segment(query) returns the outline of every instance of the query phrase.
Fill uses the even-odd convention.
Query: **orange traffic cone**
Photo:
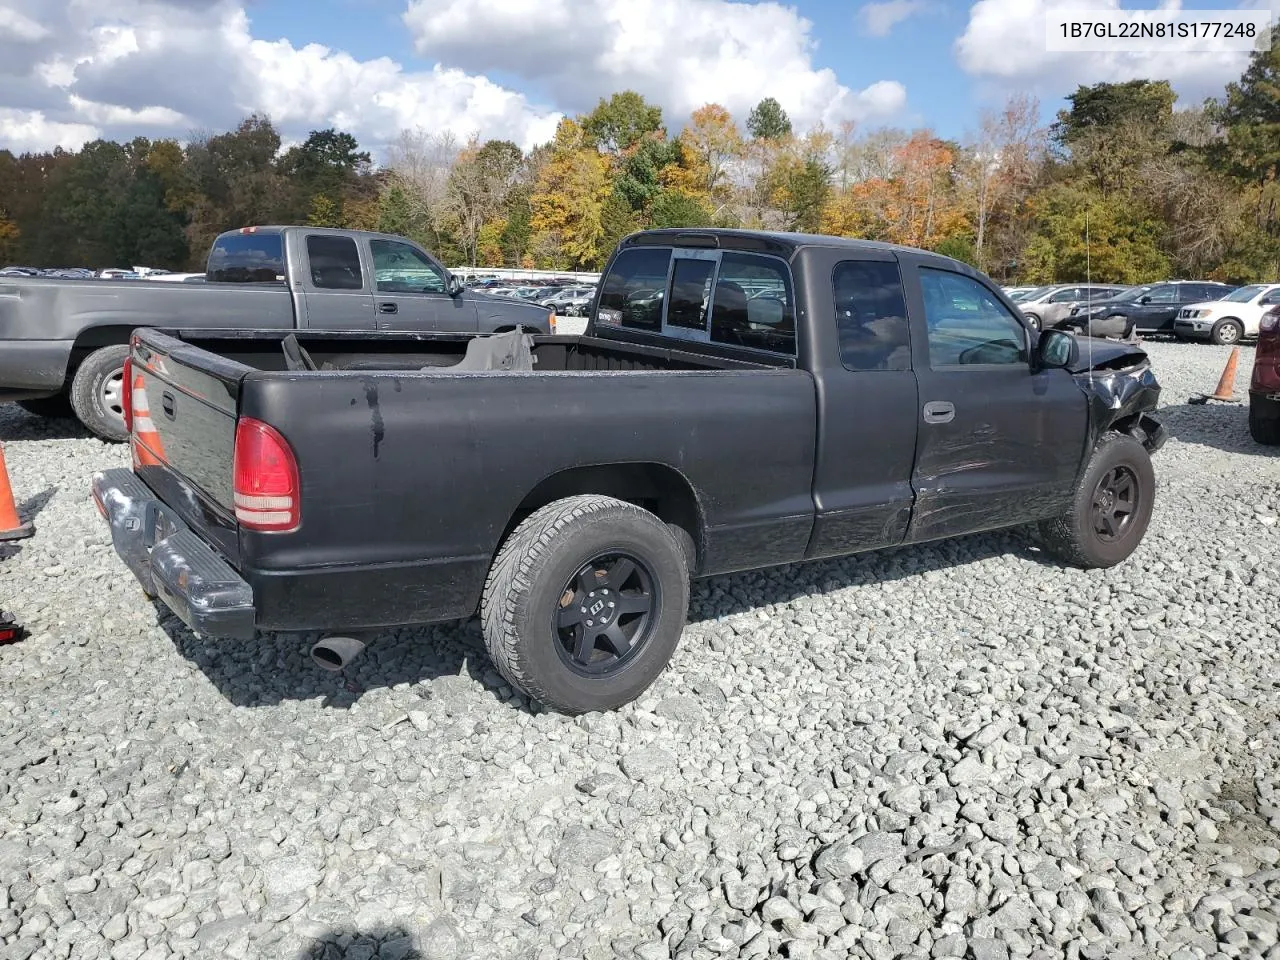
[[[0,541],[11,541],[31,537],[35,531],[32,523],[22,524],[18,515],[3,455],[3,447],[0,445]]]
[[[149,404],[145,390],[143,376],[140,372],[134,376],[132,388],[132,419],[133,429],[132,448],[135,467],[161,464],[164,451],[160,437],[150,416]]]
[[[1239,346],[1233,348],[1214,393],[1208,395],[1200,394],[1189,399],[1189,403],[1198,405],[1204,404],[1209,400],[1229,402],[1235,402],[1239,400],[1234,391],[1234,386],[1237,373],[1239,354]]]

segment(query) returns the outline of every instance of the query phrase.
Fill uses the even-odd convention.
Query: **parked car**
[[[1250,383],[1248,421],[1251,435],[1256,442],[1270,446],[1280,446],[1280,305],[1266,311],[1260,319],[1252,374]]]
[[[1082,305],[1072,308],[1066,321],[1060,324],[1095,336],[1131,338],[1135,333],[1172,333],[1175,319],[1180,309],[1190,304],[1221,299],[1235,288],[1228,285],[1212,282],[1178,280],[1139,287],[1090,306]]]
[[[0,277],[24,277],[39,276],[40,270],[36,268],[13,266],[0,268]]]
[[[594,287],[578,286],[563,287],[554,294],[538,301],[541,305],[551,307],[558,315],[567,315],[570,307],[589,303],[595,292]]]
[[[140,330],[133,339],[128,382],[141,412],[131,420],[134,468],[100,472],[91,485],[119,554],[145,587],[201,635],[251,638],[257,630],[323,632],[313,655],[338,668],[360,647],[359,631],[481,615],[489,654],[510,683],[550,707],[571,712],[612,709],[637,697],[664,670],[686,621],[690,579],[1023,525],[1035,525],[1046,550],[1081,568],[1108,567],[1126,560],[1145,535],[1156,490],[1150,455],[1165,439],[1152,414],[1160,391],[1145,353],[1133,345],[1097,343],[1088,362],[1077,338],[1060,331],[1033,332],[988,278],[962,263],[933,253],[839,238],[730,230],[654,230],[632,235],[611,255],[585,336],[345,334],[271,331],[214,338],[209,332]],[[636,299],[632,292],[656,289],[669,295]]]
[[[1208,340],[1216,344],[1234,344],[1246,337],[1257,337],[1262,316],[1272,307],[1280,305],[1280,284],[1252,284],[1239,288],[1216,300],[1193,304],[1181,309],[1174,324],[1173,333],[1180,338]]]
[[[1029,293],[1021,300],[1016,303],[1034,328],[1052,329],[1068,317],[1072,307],[1078,304],[1089,304],[1097,300],[1104,300],[1126,291],[1131,288],[1115,285],[1096,285],[1064,284],[1043,287]]]
[[[546,333],[553,329],[555,314],[547,309],[466,291],[433,256],[402,237],[356,231],[281,226],[249,227],[225,233],[214,240],[204,283],[95,280],[91,283],[40,278],[5,278],[0,284],[0,400],[16,400],[35,415],[64,414],[68,404],[83,424],[100,438],[125,439],[123,368],[130,331],[152,324],[181,329],[232,330],[246,328],[487,332],[522,327]]]

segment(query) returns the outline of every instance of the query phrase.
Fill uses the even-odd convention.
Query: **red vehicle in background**
[[[1254,440],[1261,444],[1272,446],[1280,445],[1280,307],[1269,310],[1261,319],[1253,370],[1249,391],[1249,422],[1250,432]]]

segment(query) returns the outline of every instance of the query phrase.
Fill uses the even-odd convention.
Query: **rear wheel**
[[[1255,397],[1250,400],[1248,419],[1250,433],[1255,442],[1268,446],[1280,446],[1280,402]]]
[[[1239,343],[1243,336],[1244,329],[1240,321],[1233,318],[1227,318],[1217,322],[1212,329],[1211,340],[1216,345],[1233,345]]]
[[[1074,493],[1068,511],[1059,518],[1041,523],[1041,534],[1047,549],[1068,563],[1088,569],[1114,566],[1128,558],[1141,542],[1149,524],[1154,502],[1155,479],[1149,455],[1141,443],[1131,437],[1109,432],[1100,440]]]
[[[1033,329],[1038,330],[1042,329],[1042,321],[1040,316],[1032,313],[1024,314],[1024,315],[1029,324]]]
[[[124,399],[123,366],[129,352],[128,345],[115,345],[102,348],[88,355],[80,365],[72,381],[70,399],[74,412],[83,425],[100,438],[113,441],[124,441],[128,435],[124,420]]]
[[[588,495],[567,498],[546,506],[526,519],[502,546],[490,572],[481,605],[483,631],[490,656],[504,677],[527,695],[554,709],[569,713],[615,709],[639,696],[665,668],[677,643],[687,615],[689,579],[685,548],[658,517],[631,504],[608,497]]]

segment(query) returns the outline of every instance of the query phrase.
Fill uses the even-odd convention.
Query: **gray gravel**
[[[1226,349],[1152,343],[1173,437],[1156,461],[1162,488],[1151,534],[1131,563],[1110,572],[1085,573],[1046,563],[1023,537],[1005,534],[713,580],[695,587],[692,620],[672,667],[644,699],[616,714],[569,719],[532,708],[486,664],[475,622],[388,634],[343,678],[315,671],[298,641],[202,642],[149,605],[116,558],[86,492],[92,470],[126,462],[126,454],[61,423],[0,406],[0,434],[23,511],[36,511],[37,537],[0,554],[0,600],[34,635],[0,651],[0,958],[316,957],[835,958],[1280,957],[1280,717],[1277,710],[1280,458],[1249,441],[1242,407],[1185,407],[1189,394],[1214,388]]]

